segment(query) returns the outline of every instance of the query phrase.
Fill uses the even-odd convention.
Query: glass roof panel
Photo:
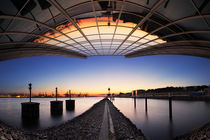
[[[139,38],[142,37],[148,33],[144,31],[143,31],[138,28],[132,35],[134,36],[138,36]]]
[[[148,33],[144,31],[139,28],[130,36],[126,40],[126,38],[136,25],[135,23],[128,22],[124,22],[120,19],[117,27],[116,21],[113,21],[113,18],[109,17],[97,17],[98,27],[96,23],[96,19],[92,18],[74,19],[74,21],[78,26],[81,32],[74,27],[72,23],[68,23],[62,24],[56,27],[57,30],[66,34],[69,38],[54,31],[50,31],[43,34],[45,36],[51,37],[72,45],[79,49],[74,49],[75,51],[79,52],[91,50],[91,52],[86,52],[90,55],[112,55],[115,51],[115,55],[120,55],[124,54],[128,52],[132,52],[138,49],[149,46],[158,44],[159,43],[165,43],[162,39],[154,40],[159,37],[155,35],[148,35]],[[52,40],[47,39],[42,37],[34,39],[34,43],[35,42],[45,43],[60,46],[68,46],[68,45]],[[155,41],[148,43],[147,42],[151,40]],[[98,54],[96,52],[93,48],[97,49]],[[73,49],[74,48],[69,46],[69,48]],[[72,38],[73,40],[69,39]]]
[[[83,28],[82,31],[83,31],[85,35],[98,34],[98,32],[97,27],[91,27],[87,28]]]
[[[83,38],[79,37],[81,38],[77,38],[74,40],[81,43],[86,42],[86,39],[82,37]]]
[[[64,43],[73,44],[75,43],[73,40],[69,40]]]
[[[114,33],[115,27],[116,26],[100,26],[99,29],[100,29],[100,33],[103,34],[107,33],[112,34]]]
[[[144,39],[142,39],[137,42],[141,44],[148,42],[148,40]]]
[[[63,43],[58,43],[60,44],[56,44],[56,46],[64,47],[69,46]],[[72,48],[72,47],[71,46],[71,48]]]
[[[76,31],[68,33],[66,35],[72,38],[76,38],[81,37],[81,33],[79,31]]]
[[[106,39],[110,39],[110,42],[111,40],[113,36],[114,35],[108,34],[106,35],[101,35],[101,38]]]
[[[116,35],[115,34],[114,39],[120,39],[124,40],[126,36],[124,35]]]
[[[117,27],[116,34],[123,34],[128,35],[132,30],[132,28],[122,27]]]
[[[160,43],[154,42],[149,42],[148,45],[156,45]]]
[[[70,39],[65,36],[60,36],[55,39],[62,41],[66,41]]]
[[[99,35],[91,35],[87,36],[88,39],[91,40],[99,39]]]
[[[48,44],[54,45],[58,43],[61,43],[59,42],[54,40],[50,40],[45,43]]]
[[[138,40],[140,38],[136,36],[130,36],[129,39],[130,40],[134,42]]]

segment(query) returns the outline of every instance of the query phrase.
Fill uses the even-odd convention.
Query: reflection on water
[[[28,130],[39,128],[40,124],[39,123],[39,119],[30,120],[28,119],[23,119],[22,117],[21,122],[21,126],[26,129],[30,129]]]
[[[147,104],[147,96],[145,99],[145,111],[147,115],[147,109],[148,111]]]
[[[210,102],[196,101],[176,101],[172,100],[171,105],[169,100],[151,99],[127,98],[116,98],[113,102],[116,107],[127,117],[139,128],[141,129],[148,139],[157,140],[166,140],[171,139],[176,136],[185,133],[206,123],[210,121]]]
[[[173,118],[172,113],[172,98],[167,99],[169,100],[169,117],[170,123],[172,120],[172,116]]]
[[[74,98],[75,102],[75,109],[70,111],[66,110],[65,102],[66,98],[60,98],[58,99],[63,101],[63,111],[62,115],[51,115],[50,110],[50,101],[55,100],[51,98],[35,98],[31,100],[34,102],[39,102],[40,104],[40,116],[38,120],[34,121],[22,120],[21,115],[21,102],[27,102],[28,100],[29,99],[21,98],[0,98],[0,120],[1,120],[10,125],[15,127],[22,128],[26,130],[44,129],[45,128],[53,126],[58,125],[72,119],[73,118],[79,115],[84,112],[97,102],[103,98],[100,97],[88,97],[84,98]]]

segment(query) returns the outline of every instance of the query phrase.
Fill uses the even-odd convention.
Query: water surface
[[[116,107],[127,117],[140,129],[142,130],[145,135],[148,139],[157,140],[169,140],[178,135],[183,134],[208,122],[210,122],[210,102],[198,101],[172,101],[172,119],[169,118],[169,101],[160,99],[147,99],[147,113],[145,110],[145,99],[136,99],[136,101],[131,98],[116,98],[113,102]]]
[[[82,97],[80,98],[73,98],[75,101],[75,110],[71,111],[67,111],[65,105],[65,98],[58,98],[58,100],[62,100],[63,102],[63,114],[59,116],[52,116],[50,112],[50,101],[54,100],[56,99],[50,98],[33,98],[32,101],[35,102],[39,102],[40,104],[40,113],[39,120],[36,122],[31,123],[33,124],[24,123],[21,118],[21,103],[24,102],[28,102],[28,99],[24,98],[0,98],[0,120],[14,127],[21,128],[25,130],[30,130],[43,129],[49,127],[50,127],[61,124],[79,115],[87,110],[94,104],[103,98],[101,97]]]
[[[116,107],[127,117],[140,129],[142,130],[145,135],[148,139],[157,140],[169,140],[178,135],[183,134],[208,122],[210,122],[210,102],[198,101],[172,101],[172,119],[169,118],[169,101],[160,99],[147,99],[148,108],[146,113],[145,108],[145,99],[138,99],[134,100],[133,98],[116,98],[113,102]],[[35,98],[31,100],[40,103],[40,115],[39,120],[31,125],[26,124],[22,122],[21,115],[21,102],[27,102],[29,99],[21,98],[0,98],[0,120],[1,120],[14,127],[21,128],[28,131],[32,130],[41,129],[61,124],[67,121],[72,119],[77,116],[89,109],[92,105],[101,100],[104,97],[88,97],[84,98],[75,98],[75,111],[67,111],[65,107],[65,98],[59,98],[59,100],[63,100],[63,114],[59,116],[52,116],[50,112],[50,101],[55,100],[51,98]]]

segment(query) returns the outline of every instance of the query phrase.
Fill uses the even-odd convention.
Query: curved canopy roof
[[[105,56],[103,55],[134,57],[147,55],[166,54],[177,54],[190,55],[210,58],[210,0],[131,0],[44,0],[2,0],[0,7],[0,60],[5,60],[19,57],[57,55],[61,56],[85,58],[91,56]]]

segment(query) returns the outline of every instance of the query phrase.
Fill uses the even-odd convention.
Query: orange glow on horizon
[[[73,97],[77,97],[79,96],[81,97],[88,96],[86,97],[91,96],[103,97],[107,96],[108,92],[109,91],[103,92],[81,92],[77,91],[79,92],[71,92],[71,93]],[[53,96],[51,95],[55,96],[55,91],[39,91],[35,90],[34,92],[32,89],[32,96],[44,95],[51,96]],[[28,90],[19,90],[17,91],[8,91],[8,93],[12,93],[23,94],[26,96],[30,95],[29,94]],[[58,95],[62,97],[64,97],[66,96],[64,95],[69,93],[65,90],[58,90]],[[117,95],[121,92],[123,93],[132,92],[130,91],[122,91],[124,90],[115,92],[117,91],[113,92],[111,90],[111,95],[112,93],[116,95]],[[17,96],[15,97],[19,97],[21,96]]]

